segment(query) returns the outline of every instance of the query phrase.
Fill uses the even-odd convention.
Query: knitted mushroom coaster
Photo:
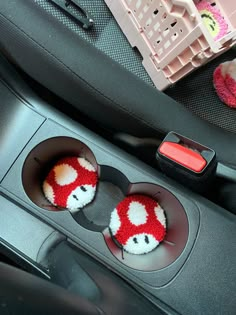
[[[215,5],[211,4],[206,0],[201,0],[196,6],[200,14],[204,24],[215,41],[219,40],[221,38],[225,35],[227,34],[228,29],[228,25],[225,20],[220,11]]]
[[[140,195],[131,195],[122,200],[116,207],[111,214],[109,229],[112,237],[119,247],[123,248],[127,252],[133,254],[144,254],[150,252],[156,248],[164,238],[166,233],[166,220],[164,212],[156,200],[144,195]]]
[[[225,62],[220,64],[215,70],[213,76],[213,83],[217,93],[219,97],[222,101],[223,102],[230,107],[235,108],[236,108],[236,59],[233,59],[235,60]]]
[[[98,179],[96,171],[92,164],[85,159],[80,157],[65,157],[61,159],[52,167],[43,183],[43,191],[45,196],[51,204],[60,208],[65,208],[73,212],[79,210],[86,205],[92,201],[95,195],[97,182]]]

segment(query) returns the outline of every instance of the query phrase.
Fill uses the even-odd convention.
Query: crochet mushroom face
[[[200,14],[204,24],[209,32],[213,38],[213,39],[217,41],[227,34],[228,29],[228,25],[226,21],[218,8],[209,3],[209,1],[205,0],[201,0],[196,5],[197,8]]]
[[[93,166],[86,159],[79,157],[66,157],[59,160],[53,168],[51,169],[43,183],[43,191],[45,196],[53,205],[65,208],[71,211],[77,211],[92,201],[94,197],[96,189],[97,181],[97,173]]]
[[[127,197],[119,203],[112,213],[109,228],[112,236],[118,245],[131,254],[142,254],[147,253],[155,249],[165,237],[166,231],[166,220],[163,209],[160,206],[154,199],[143,195],[132,195]]]

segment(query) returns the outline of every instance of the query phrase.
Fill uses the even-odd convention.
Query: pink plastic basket
[[[236,0],[209,0],[210,5],[214,6],[219,9],[228,26],[227,33],[217,41],[213,39],[204,23],[196,6],[199,0],[105,0],[112,13],[132,46],[137,47],[143,58],[143,64],[157,88],[161,91],[176,82],[192,71],[226,51],[236,43]]]

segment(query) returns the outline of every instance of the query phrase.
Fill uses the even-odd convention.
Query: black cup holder
[[[49,171],[58,160],[63,157],[68,156],[78,156],[83,157],[89,161],[99,173],[99,169],[94,155],[92,151],[83,143],[76,139],[68,137],[56,137],[44,141],[37,145],[29,154],[26,159],[23,167],[22,176],[22,180],[23,186],[27,195],[31,200],[34,203],[41,208],[48,210],[59,210],[49,203],[43,194],[42,187],[42,183]]]
[[[28,197],[39,207],[45,210],[59,210],[49,203],[43,194],[42,187],[42,183],[48,172],[58,159],[62,157],[75,155],[86,158],[94,167],[98,172],[99,180],[95,197],[93,201],[78,212],[73,214],[74,220],[81,226],[91,231],[103,233],[105,242],[112,254],[122,263],[132,268],[145,271],[151,271],[161,269],[167,266],[176,260],[182,252],[187,242],[188,236],[188,220],[184,209],[182,205],[174,195],[164,188],[155,184],[147,183],[130,183],[126,176],[121,172],[113,167],[97,164],[95,156],[88,146],[76,139],[68,137],[56,137],[44,141],[37,145],[28,155],[23,166],[22,177],[23,186]],[[111,213],[117,205],[124,197],[133,194],[144,194],[157,200],[164,210],[167,220],[167,233],[163,242],[153,251],[147,254],[141,255],[133,255],[124,251],[116,245],[111,236],[108,229]],[[97,246],[103,246],[104,244],[100,244]]]
[[[86,206],[86,207],[74,215],[74,219],[81,225],[89,230],[101,232],[104,231],[109,224],[110,218],[111,213],[118,203],[123,199],[124,199],[128,191],[129,186],[129,182],[125,175],[116,169],[112,167],[100,165],[99,168],[99,181],[96,194],[95,201]]]
[[[130,184],[127,195],[138,194],[142,194],[147,195],[158,201],[162,208],[164,209],[167,221],[167,233],[164,240],[156,249],[149,253],[141,255],[135,255],[127,253],[117,246],[110,235],[108,228],[106,228],[103,232],[106,243],[113,255],[124,264],[132,268],[145,271],[149,271],[158,270],[168,266],[178,258],[184,249],[187,243],[189,230],[187,217],[183,206],[175,196],[163,187],[154,184],[146,183],[137,183],[133,184]]]
[[[97,165],[95,157],[91,150],[83,143],[76,139],[65,137],[56,137],[44,141],[37,145],[28,155],[23,166],[22,177],[23,186],[27,195],[34,204],[45,210],[52,210],[59,211],[58,207],[52,206],[44,196],[42,189],[42,184],[46,176],[57,160],[66,156],[78,156],[86,158],[95,168],[98,173],[99,179],[94,200],[78,212],[73,214],[73,218],[82,226],[92,231],[99,231],[101,232],[108,226],[111,212],[119,201],[123,199],[128,189],[129,183],[126,177],[120,172],[114,168],[109,166]]]

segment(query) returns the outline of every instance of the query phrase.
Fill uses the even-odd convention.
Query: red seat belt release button
[[[166,141],[168,142],[163,142],[159,148],[159,152],[164,156],[171,160],[196,173],[201,173],[207,165],[207,161],[203,158],[201,154],[186,147],[178,143],[170,142]]]
[[[186,187],[198,192],[202,192],[207,191],[213,182],[215,176],[217,164],[217,158],[214,150],[190,139],[174,132],[169,132],[163,140],[156,152],[156,157],[160,170],[166,175],[174,179]]]

